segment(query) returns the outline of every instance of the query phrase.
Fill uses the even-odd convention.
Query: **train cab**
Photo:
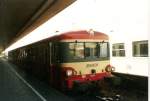
[[[98,32],[93,32],[95,33],[91,35],[91,33],[87,31],[79,31],[75,32],[71,32],[63,34],[57,37],[57,39],[59,39],[55,45],[55,54],[57,54],[57,56],[55,56],[57,63],[58,66],[54,66],[54,68],[60,68],[61,73],[61,78],[59,79],[61,82],[61,84],[67,86],[68,89],[71,89],[73,87],[74,83],[86,83],[94,81],[97,81],[105,78],[111,76],[111,73],[114,69],[115,68],[110,65],[109,56],[109,47],[108,36],[105,34]],[[59,70],[57,69],[56,69],[57,71]]]

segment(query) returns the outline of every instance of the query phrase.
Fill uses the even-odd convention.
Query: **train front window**
[[[64,62],[68,62],[71,61],[69,62],[73,61],[71,62],[75,61],[73,62],[78,61],[97,61],[107,59],[109,58],[108,46],[108,42],[62,42],[60,45],[61,49],[59,49],[60,51],[60,59]]]
[[[100,57],[101,57],[103,58],[108,57],[108,43],[101,43],[100,46]]]
[[[80,59],[84,58],[84,44],[82,43],[71,43],[69,44],[69,48],[70,52],[69,50],[70,57],[71,55],[74,59],[78,59],[82,58]]]
[[[91,42],[89,43],[85,43],[85,57],[89,58],[87,57],[91,58],[89,57],[99,57],[99,54],[98,53],[100,49],[99,50],[98,43],[94,43],[93,41],[93,43]]]

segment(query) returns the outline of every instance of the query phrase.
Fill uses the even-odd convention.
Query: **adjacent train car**
[[[20,65],[26,70],[30,72],[36,76],[44,80],[48,80],[49,81],[51,85],[55,86],[56,88],[67,89],[72,89],[74,86],[74,84],[82,84],[89,83],[89,82],[102,80],[106,77],[110,77],[112,76],[111,72],[114,71],[114,66],[113,68],[110,64],[109,49],[109,37],[105,34],[100,32],[94,31],[89,31],[84,30],[80,31],[76,31],[68,32],[55,36],[43,40],[14,50],[9,52],[9,60],[10,60],[15,63]]]
[[[127,79],[129,79],[136,82],[138,84],[143,84],[147,85],[148,83],[148,77],[149,59],[149,44],[148,35],[147,33],[137,34],[140,32],[134,33],[128,33],[124,34],[113,32],[110,36],[110,57],[111,63],[116,69],[115,74],[116,74]]]

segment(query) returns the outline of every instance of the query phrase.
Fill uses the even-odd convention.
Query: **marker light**
[[[67,76],[72,76],[73,75],[73,71],[71,70],[67,70],[66,73]]]

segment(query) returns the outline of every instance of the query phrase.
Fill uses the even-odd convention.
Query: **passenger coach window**
[[[115,43],[117,44],[113,44],[112,49],[112,56],[118,57],[122,57],[125,56],[125,52],[124,43]]]
[[[148,57],[148,40],[143,40],[145,41],[137,41],[133,42],[133,47],[132,45],[133,51],[133,56],[136,57]]]

